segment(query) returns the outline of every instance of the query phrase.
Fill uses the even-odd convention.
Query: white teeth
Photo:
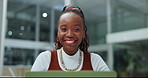
[[[66,43],[73,43],[75,41],[66,41]]]

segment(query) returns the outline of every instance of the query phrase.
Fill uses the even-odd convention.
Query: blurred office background
[[[79,6],[83,11],[86,19],[86,23],[90,40],[89,52],[93,52],[99,54],[105,61],[111,70],[116,71],[119,77],[131,77],[135,76],[146,77],[148,73],[148,15],[148,0],[0,0],[0,34],[0,45],[1,43],[0,52],[0,76],[24,76],[25,71],[29,71],[36,58],[39,53],[46,50],[54,50],[54,43],[56,36],[58,19],[61,13],[62,8],[66,5],[71,3]]]

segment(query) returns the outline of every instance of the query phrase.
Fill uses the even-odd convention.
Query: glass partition
[[[111,4],[112,10],[112,32],[117,32],[130,30],[142,28],[148,27],[148,4],[147,0],[111,0],[112,2],[112,6]]]
[[[36,12],[35,14],[36,6],[32,4],[29,4],[31,5],[25,3],[13,1],[14,0],[8,0],[8,8],[7,12],[8,10],[7,16],[8,22],[7,20],[8,24],[6,36],[6,38],[18,39],[31,40],[35,40],[35,20],[36,18],[35,19],[36,15],[35,17]]]
[[[134,77],[136,76],[139,77],[137,76],[142,77],[146,77],[148,72],[148,60],[147,62],[148,56],[147,58],[148,54],[148,40],[141,40],[143,41],[138,41],[130,42],[122,43],[114,44],[114,68],[118,73],[119,76],[124,77]]]
[[[88,0],[84,1],[78,0],[76,1],[78,6],[81,7],[81,8],[83,11],[84,12],[86,25],[88,29],[88,33],[90,42],[90,45],[105,44],[106,42],[107,26],[106,22],[107,23],[106,17],[107,19],[106,14],[107,14],[106,11],[106,0],[92,0],[92,2]],[[88,4],[89,2],[90,4],[90,2],[94,4],[90,6],[89,5],[85,6],[84,5]],[[81,4],[85,4],[83,5]]]
[[[34,56],[35,50],[31,49],[27,49],[15,48],[6,47],[5,49],[4,64],[5,65],[27,65],[31,66],[34,62]]]

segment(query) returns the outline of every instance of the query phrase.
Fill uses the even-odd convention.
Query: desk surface
[[[48,71],[44,72],[27,72],[25,73],[25,77],[117,77],[117,73],[114,71],[105,71],[107,72],[103,71],[104,72],[100,71],[84,71],[74,72],[70,72],[56,71]]]

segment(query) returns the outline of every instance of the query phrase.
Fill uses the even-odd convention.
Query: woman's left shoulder
[[[89,53],[91,54],[91,58],[92,66],[95,72],[96,71],[109,71],[109,68],[108,67],[101,56],[99,54],[93,53]]]
[[[90,53],[91,57],[96,58],[100,58],[102,57],[98,54],[94,53]]]

